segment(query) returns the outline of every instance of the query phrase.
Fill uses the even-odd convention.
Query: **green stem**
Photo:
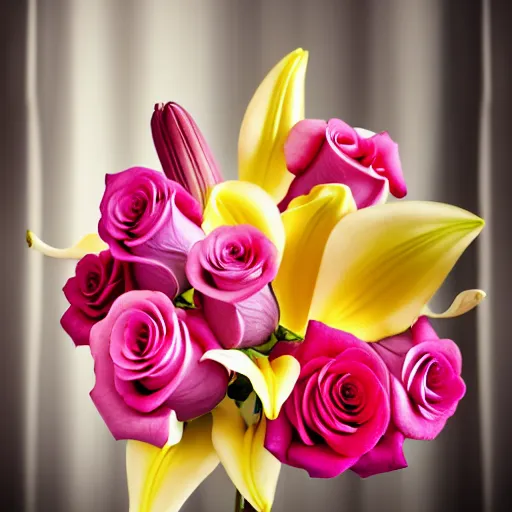
[[[234,512],[256,512],[256,511],[247,500],[246,501],[237,489],[236,493],[235,508]]]

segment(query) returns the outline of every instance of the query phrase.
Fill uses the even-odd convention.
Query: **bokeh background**
[[[442,336],[456,339],[463,353],[467,394],[440,437],[432,442],[406,442],[409,469],[361,480],[350,472],[332,480],[312,480],[302,471],[284,467],[277,491],[274,511],[418,512],[511,510],[512,340],[510,336],[512,219],[510,162],[512,102],[511,2],[504,0],[181,0],[3,0],[0,7],[1,105],[0,129],[1,181],[0,311],[2,331],[0,418],[1,510],[36,512],[119,512],[128,510],[124,463],[124,442],[114,442],[87,395],[93,384],[93,368],[86,348],[76,350],[58,324],[66,304],[61,288],[73,271],[73,262],[46,259],[25,249],[24,230],[29,226],[51,244],[64,247],[96,228],[105,172],[116,172],[137,164],[160,168],[148,125],[155,102],[174,100],[191,111],[211,145],[227,178],[235,178],[238,129],[247,103],[263,76],[281,57],[299,46],[310,51],[306,88],[308,117],[337,117],[375,131],[388,130],[399,145],[411,199],[429,199],[457,204],[484,217],[488,225],[477,242],[466,252],[436,300],[441,309],[462,289],[481,287],[490,294],[478,311],[437,325]],[[193,494],[184,511],[225,511],[233,508],[234,491],[221,467]]]

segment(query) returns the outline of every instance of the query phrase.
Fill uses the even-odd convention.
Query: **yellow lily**
[[[343,217],[357,209],[350,190],[347,186],[338,184],[315,186],[308,195],[296,197],[281,216],[286,238],[285,250],[278,274],[273,282],[273,288],[280,307],[280,323],[299,335],[303,335],[307,326],[314,289],[320,265],[326,244],[332,230]]]
[[[219,460],[212,443],[212,415],[209,414],[186,424],[181,440],[173,444],[168,444],[161,449],[149,444],[137,441],[128,441],[126,452],[127,475],[130,505],[129,512],[177,512],[186,500],[203,480],[217,467]]]
[[[296,123],[304,118],[304,85],[308,56],[308,52],[299,48],[292,52],[275,65],[258,87],[247,108],[240,129],[238,150],[239,158],[239,180],[254,182],[268,192],[276,203],[283,198],[294,176],[287,171],[283,148],[289,131]]]
[[[201,360],[212,360],[224,365],[227,369],[246,376],[250,380],[254,390],[260,399],[266,417],[272,420],[278,417],[281,407],[291,393],[300,373],[300,365],[294,357],[288,355],[284,355],[271,361],[266,356],[258,357],[254,360],[238,349],[228,350],[217,349],[206,352]]]
[[[96,254],[108,248],[108,245],[102,241],[98,234],[89,234],[84,236],[75,244],[67,248],[56,248],[47,244],[39,238],[36,234],[29,230],[26,231],[26,241],[29,247],[39,252],[48,257],[66,259],[80,259],[87,254],[92,253]]]
[[[281,466],[280,462],[269,452],[264,447],[266,420],[263,414],[260,419],[255,418],[253,423],[247,425],[242,416],[241,412],[232,400],[226,399],[212,412],[213,420],[212,441],[218,456],[229,477],[245,499],[259,512],[269,512],[272,506]]]
[[[282,262],[273,287],[280,304],[282,325],[301,334],[308,319],[318,320],[338,329],[347,331],[370,343],[404,331],[425,311],[432,316],[426,307],[468,245],[478,236],[484,225],[482,219],[460,208],[435,202],[408,201],[380,205],[355,211],[347,189],[342,193],[333,185],[321,185],[291,205],[290,210],[283,213],[278,226],[275,208],[269,206],[270,200],[262,201],[251,200],[257,195],[253,191],[247,200],[251,205],[251,215],[243,218],[241,223],[253,224],[253,219],[257,219],[258,224],[270,226],[275,233],[284,229],[286,240]],[[470,300],[459,301],[444,317],[465,313],[480,300],[478,294]],[[228,212],[237,208],[228,191],[231,185],[225,182],[223,193],[223,210]],[[209,223],[209,212],[216,208],[205,211],[205,222]],[[222,215],[215,219],[216,225],[222,225]],[[236,204],[243,202],[237,197]],[[230,216],[229,223],[236,221]],[[213,204],[217,200],[212,194]]]

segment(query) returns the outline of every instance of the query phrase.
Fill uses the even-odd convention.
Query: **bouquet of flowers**
[[[407,467],[402,447],[405,439],[432,440],[438,435],[464,395],[460,351],[453,341],[438,337],[428,318],[449,318],[468,312],[486,296],[481,290],[462,291],[444,313],[433,313],[428,304],[462,253],[483,229],[484,220],[457,207],[433,202],[386,201],[389,192],[398,199],[407,194],[397,145],[387,132],[374,133],[337,120],[304,119],[304,84],[308,53],[299,48],[282,59],[263,80],[250,101],[241,126],[238,149],[239,180],[224,181],[209,147],[192,117],[178,103],[157,104],[151,120],[153,139],[164,172],[138,166],[106,176],[97,234],[90,234],[68,249],[55,249],[27,231],[28,245],[49,256],[78,259],[75,273],[62,289],[70,305],[60,322],[75,344],[90,347],[96,380],[90,396],[115,440],[126,440],[130,511],[176,512],[200,483],[221,463],[237,489],[237,510],[270,511],[282,463],[304,469],[313,478],[334,478],[349,469],[363,478]]]

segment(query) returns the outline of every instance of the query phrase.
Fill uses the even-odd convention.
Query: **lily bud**
[[[203,205],[205,204],[208,190],[216,184],[223,181],[219,168],[205,139],[194,120],[187,111],[176,103],[156,104],[151,121],[151,127],[154,144],[164,172],[168,178],[180,184]]]

